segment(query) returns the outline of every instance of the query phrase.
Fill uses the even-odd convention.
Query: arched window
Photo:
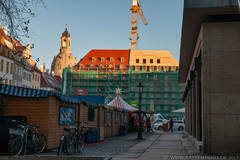
[[[124,60],[124,57],[121,57],[121,62],[124,62],[125,58]]]
[[[67,42],[65,38],[63,41],[63,47],[66,47],[67,46]]]

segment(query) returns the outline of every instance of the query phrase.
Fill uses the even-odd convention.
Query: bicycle
[[[87,123],[83,121],[77,122],[79,121],[75,121],[75,124],[77,124],[77,126],[69,126],[68,128],[64,128],[65,134],[62,135],[61,138],[57,153],[57,155],[62,155],[64,152],[70,155],[74,153],[74,151],[77,153],[83,153],[84,148],[84,144],[85,132],[83,131],[84,125]]]
[[[23,150],[25,156],[27,152],[35,151],[33,152],[35,153],[40,153],[45,149],[46,145],[46,136],[42,133],[40,133],[36,130],[41,127],[39,126],[28,125],[26,124],[21,123],[15,128],[11,128],[10,131],[10,138],[8,146],[9,154],[12,155],[20,155]],[[17,130],[17,133],[14,133],[14,130]]]

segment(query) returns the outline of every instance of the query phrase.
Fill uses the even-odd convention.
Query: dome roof
[[[66,29],[65,30],[62,34],[62,36],[66,37],[70,37],[70,34],[67,29],[67,25],[66,24]]]

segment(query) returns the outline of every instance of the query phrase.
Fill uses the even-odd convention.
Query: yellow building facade
[[[133,71],[144,71],[148,72],[157,71],[177,71],[179,66],[179,64],[169,51],[161,50],[131,50],[130,55],[129,65]]]

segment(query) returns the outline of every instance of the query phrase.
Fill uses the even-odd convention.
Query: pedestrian
[[[173,120],[171,116],[169,123],[169,130],[167,131],[171,130],[172,133],[173,131]]]
[[[152,129],[150,117],[148,117],[146,121],[147,127],[147,132],[153,132],[153,129]]]

